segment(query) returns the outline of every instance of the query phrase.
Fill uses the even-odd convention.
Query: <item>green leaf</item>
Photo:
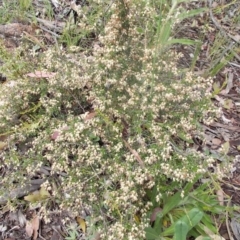
[[[227,56],[222,60],[220,60],[220,62],[216,65],[214,66],[210,73],[210,77],[211,75],[212,77],[217,75],[218,72],[230,61],[231,61],[234,56],[234,54],[235,53],[231,52],[232,53]]]
[[[230,148],[230,144],[228,140],[227,142],[225,142],[222,146],[222,151],[224,155],[228,155],[226,154],[228,153]]]
[[[204,236],[200,236],[195,239],[196,240],[213,240],[209,237]]]
[[[172,44],[176,44],[191,45],[195,45],[199,43],[200,41],[193,40],[189,39],[172,39],[170,40],[166,43],[170,45]]]
[[[164,23],[162,26],[162,24],[160,25],[159,23],[158,30],[158,40],[161,45],[163,45],[167,43],[169,39],[171,32],[171,27],[172,23],[169,19],[169,21]]]
[[[193,208],[185,215],[178,220],[178,221],[182,221],[186,223],[188,227],[188,231],[189,231],[200,222],[203,216],[203,212],[196,208]],[[169,236],[173,235],[174,231],[175,231],[175,227],[176,223],[175,223],[172,225],[167,229],[163,232],[163,236]]]
[[[214,82],[213,84],[213,88],[214,92],[213,93],[214,95],[220,93],[221,89],[220,84],[219,86],[219,82]]]
[[[188,231],[188,229],[189,229],[187,224],[183,221],[180,220],[176,222],[175,227],[175,231],[173,239],[176,240],[186,240],[187,235]]]
[[[198,224],[201,220],[203,216],[203,212],[196,208],[194,208],[184,216],[181,219],[181,220],[186,222],[188,225],[190,229],[189,230]]]
[[[82,218],[78,216],[77,216],[76,220],[79,225],[81,228],[84,234],[85,232],[86,234],[86,221]]]
[[[195,142],[191,139],[187,138],[186,134],[183,132],[178,132],[177,135],[183,140],[188,143],[193,143]]]
[[[162,231],[162,223],[163,217],[162,219],[162,214],[160,211],[157,215],[154,225],[154,229],[157,234],[158,234],[159,236]]]
[[[152,202],[154,207],[155,207],[156,201],[156,197],[158,193],[156,183],[152,189],[148,189],[146,192],[147,196],[151,202]]]
[[[186,201],[186,198],[182,198],[181,196],[181,192],[180,191],[176,193],[173,196],[169,197],[164,194],[163,193],[164,203],[162,214],[162,216],[164,216],[170,212],[173,208],[182,204]],[[188,183],[184,188],[184,192],[186,196],[191,190],[194,183],[193,181],[192,183]]]
[[[44,188],[42,186],[41,189],[38,191],[36,191],[24,197],[24,200],[28,201],[32,203],[33,203],[45,200],[49,198],[50,196],[49,192]]]
[[[204,224],[199,224],[200,228],[202,228],[203,231],[207,232],[205,231],[206,229],[206,228],[210,231],[216,234],[217,233],[217,229],[213,221],[209,215],[205,214],[204,215],[201,221]]]
[[[158,237],[160,237],[154,229],[150,227],[146,227],[148,228],[145,228],[146,235],[146,239],[148,240],[152,240],[161,239]]]
[[[205,12],[207,9],[208,8],[200,8],[192,10],[188,11],[185,11],[182,13],[178,15],[178,19],[182,20],[186,18],[192,17],[201,13]]]
[[[162,216],[166,215],[170,211],[180,203],[182,199],[181,194],[182,193],[178,192],[177,193],[172,196],[173,197],[167,198],[167,202],[164,205],[162,213]]]

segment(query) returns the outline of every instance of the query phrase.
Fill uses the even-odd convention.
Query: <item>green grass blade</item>
[[[148,228],[145,228],[146,235],[146,239],[149,240],[154,240],[161,239],[158,237],[160,237],[154,229],[150,227],[146,227]]]
[[[179,220],[179,222],[178,220],[175,226],[175,231],[174,235],[173,240],[186,240],[187,234],[189,230],[187,223],[186,223],[183,221]]]
[[[201,13],[205,12],[207,9],[208,8],[198,8],[200,9],[189,10],[191,11],[186,11],[178,15],[178,17],[181,21],[182,20],[186,18],[192,17],[200,14]]]
[[[167,204],[166,202],[163,208],[162,215],[162,216],[166,215],[166,214],[179,204],[182,199],[182,198],[180,194],[182,193],[178,192],[177,193],[173,195],[173,196],[169,198]]]
[[[200,222],[203,216],[203,212],[196,208],[193,208],[185,215],[178,220],[178,221],[182,221],[186,223],[188,227],[188,231],[189,231]],[[174,234],[176,222],[163,232],[163,236],[170,236]]]
[[[223,61],[221,61],[211,70],[210,75],[211,76],[213,77],[214,76],[230,61],[234,56],[234,53],[233,52],[227,56]]]
[[[170,45],[173,44],[178,44],[189,45],[193,45],[198,44],[201,42],[199,41],[188,39],[172,39],[170,40],[166,43]]]

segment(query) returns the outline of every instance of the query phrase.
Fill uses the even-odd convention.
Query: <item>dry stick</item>
[[[57,38],[61,37],[60,36],[54,32],[53,32],[50,30],[49,30],[46,28],[40,25],[39,25],[41,29],[53,35]]]
[[[237,64],[232,62],[229,62],[229,64],[234,66],[240,68],[240,65]]]
[[[40,18],[36,18],[37,21],[41,23],[46,27],[52,30],[59,31],[63,30],[62,29],[62,27],[57,26],[56,27],[52,21],[45,20]]]
[[[57,25],[57,21],[53,21],[55,22],[47,20],[35,17],[31,14],[27,14],[28,16],[33,18],[38,21],[38,22],[42,24],[49,29],[54,31],[61,32],[65,26],[65,24],[64,22],[62,26],[57,26],[56,23]],[[59,24],[61,23],[59,22],[58,22]]]
[[[132,149],[128,142],[127,141],[123,139],[123,141],[125,145],[133,155],[138,162],[140,166],[144,169],[145,169],[145,165],[143,161],[139,155],[136,150]],[[147,179],[151,181],[154,181],[154,178],[149,174],[147,174]]]
[[[138,162],[141,167],[144,168],[145,168],[145,167],[144,163],[139,155],[136,150],[132,149],[127,141],[123,139],[125,145],[130,151]]]

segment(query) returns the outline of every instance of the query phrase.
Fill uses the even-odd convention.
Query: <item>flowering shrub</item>
[[[146,191],[154,187],[158,190],[155,201],[160,202],[162,191],[174,192],[185,180],[193,181],[197,175],[205,173],[212,161],[196,150],[190,148],[193,134],[199,131],[197,124],[199,120],[210,121],[207,117],[211,109],[208,89],[211,85],[211,80],[202,78],[178,68],[178,64],[183,56],[173,50],[169,44],[171,32],[179,20],[180,11],[175,2],[168,8],[160,4],[149,1],[121,1],[109,4],[109,12],[104,29],[91,49],[92,54],[79,52],[73,54],[64,51],[60,53],[53,49],[46,51],[42,56],[38,56],[38,70],[57,74],[50,77],[37,79],[26,75],[32,67],[19,69],[21,74],[13,76],[7,63],[1,67],[9,81],[1,86],[0,105],[0,128],[3,134],[7,135],[11,133],[8,151],[1,153],[5,166],[13,171],[1,182],[10,188],[15,186],[11,180],[24,181],[34,176],[37,170],[44,165],[51,167],[51,176],[58,176],[59,188],[50,179],[44,183],[45,187],[59,203],[59,209],[69,209],[77,215],[81,209],[87,209],[95,220],[103,239],[144,239],[145,235],[144,229],[148,224],[147,214],[152,205],[146,196]],[[23,56],[15,61],[27,61],[28,56]],[[141,217],[141,221],[136,221],[136,213]]]

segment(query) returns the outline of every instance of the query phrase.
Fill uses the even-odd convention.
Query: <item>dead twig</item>
[[[28,16],[33,18],[34,17],[39,23],[43,24],[46,28],[52,30],[50,31],[59,32],[61,33],[65,26],[65,23],[63,22],[50,21],[45,19],[37,18],[30,14],[28,14]]]
[[[57,38],[61,37],[56,33],[50,30],[49,30],[46,28],[40,25],[39,27],[44,31],[49,33],[56,37]]]
[[[145,168],[145,167],[144,163],[139,155],[136,150],[132,149],[129,144],[126,140],[123,140],[123,141],[125,145],[133,155],[138,162],[141,167],[144,168]]]

